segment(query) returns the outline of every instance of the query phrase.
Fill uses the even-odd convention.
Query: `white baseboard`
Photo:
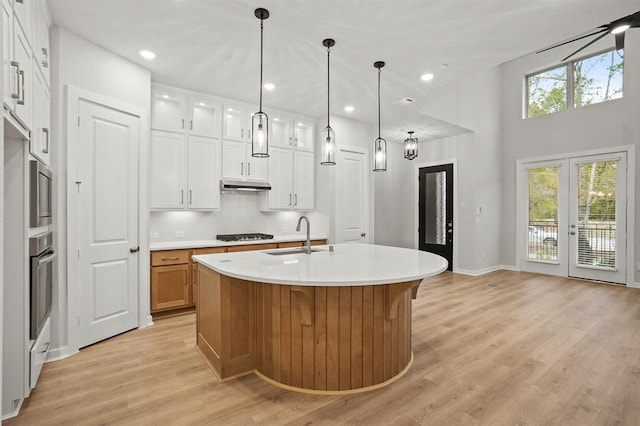
[[[145,328],[150,326],[153,325],[153,319],[151,315],[148,315],[143,323],[139,325],[139,328]]]
[[[635,288],[640,288],[640,282],[635,282],[631,283],[628,287]]]
[[[486,274],[500,270],[519,271],[515,266],[505,265],[498,265],[490,267],[477,270],[473,270],[457,269],[453,271],[453,272],[471,276],[478,276]]]
[[[46,363],[63,359],[80,352],[76,349],[72,349],[68,346],[64,346],[64,347],[53,349],[48,352],[47,357],[45,361]]]
[[[2,414],[1,420],[0,422],[17,416],[18,415],[22,405],[23,405],[24,399],[22,397],[12,411],[9,412],[5,414]]]

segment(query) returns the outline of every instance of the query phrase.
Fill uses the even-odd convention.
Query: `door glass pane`
[[[528,251],[528,259],[554,261],[558,261],[558,199],[559,167],[553,167],[533,168],[529,169],[528,237],[527,241]]]
[[[426,173],[425,198],[425,243],[444,245],[446,244],[446,171]]]
[[[597,162],[578,164],[578,249],[577,263],[581,266],[591,266],[614,269],[616,268],[616,185],[617,161],[602,161]]]

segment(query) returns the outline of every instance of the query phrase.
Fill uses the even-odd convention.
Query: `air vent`
[[[396,104],[403,105],[407,105],[412,103],[416,101],[414,99],[409,97],[404,97],[406,98],[403,98],[394,102]]]

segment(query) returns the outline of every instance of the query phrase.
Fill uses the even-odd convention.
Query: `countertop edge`
[[[282,235],[280,236],[275,236],[271,239],[261,240],[242,241],[232,242],[226,242],[214,239],[210,240],[179,240],[156,242],[150,242],[149,247],[150,252],[166,250],[174,250],[200,248],[222,247],[246,245],[277,243],[285,242],[305,241],[307,236],[301,235]],[[317,235],[312,235],[310,240],[326,240],[327,236]]]

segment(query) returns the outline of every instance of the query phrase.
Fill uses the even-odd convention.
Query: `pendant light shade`
[[[409,159],[407,160],[412,160],[418,156],[418,139],[413,137],[413,131],[408,131],[409,136],[404,142],[404,158]]]
[[[268,148],[268,115],[262,111],[262,99],[263,77],[263,21],[269,17],[269,11],[263,8],[257,8],[254,13],[257,18],[260,19],[260,96],[259,111],[252,116],[252,130],[251,134],[252,150],[252,157],[269,157]]]
[[[327,49],[327,105],[327,125],[323,131],[322,140],[322,148],[321,165],[335,165],[336,146],[335,141],[335,135],[334,131],[330,126],[330,69],[329,64],[330,52],[330,48],[335,45],[335,41],[332,39],[325,39],[322,43]]]
[[[385,140],[381,138],[380,111],[380,80],[381,68],[385,66],[385,62],[381,61],[374,62],[374,67],[378,69],[378,137],[374,143],[374,167],[373,171],[386,171],[387,167],[387,145]]]

